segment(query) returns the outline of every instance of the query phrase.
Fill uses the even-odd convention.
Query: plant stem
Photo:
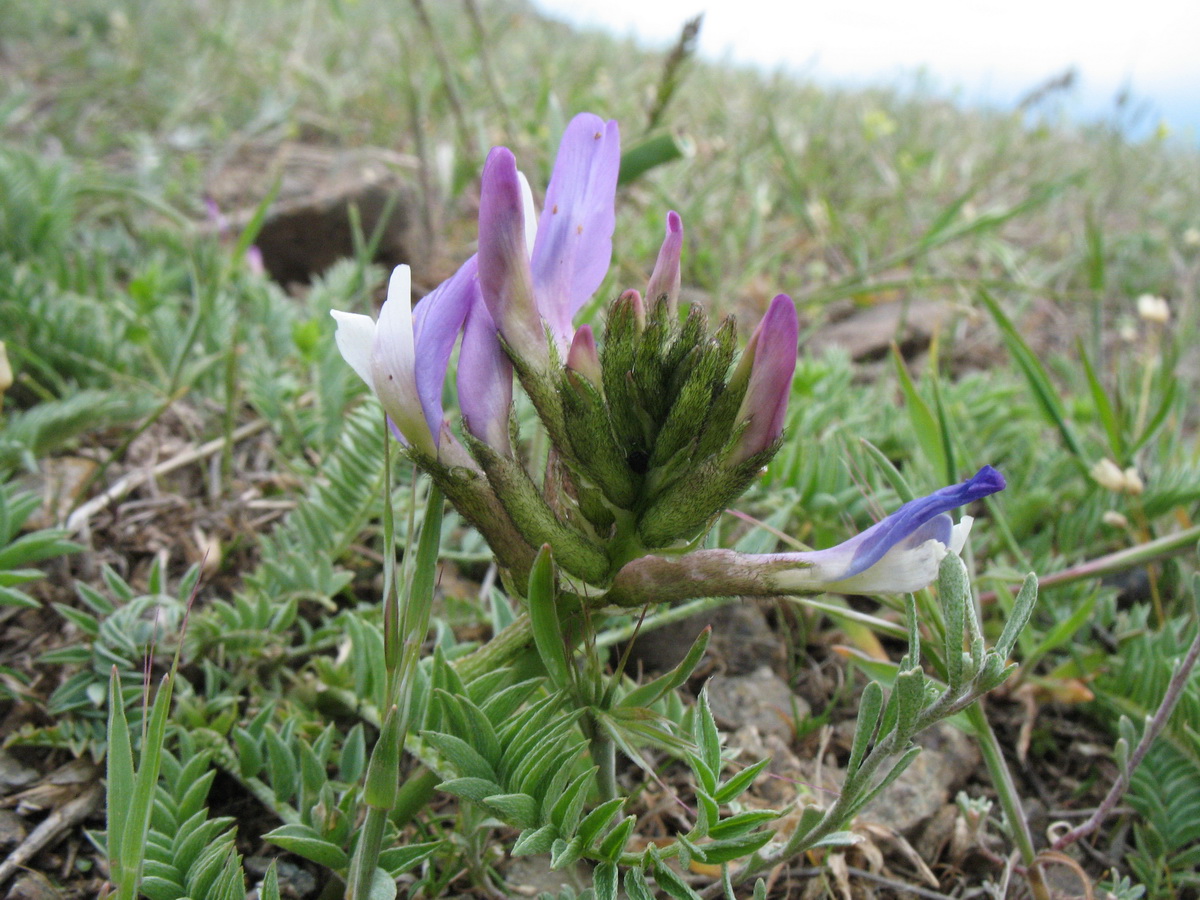
[[[966,715],[974,730],[984,759],[1011,830],[1013,838],[1026,870],[1026,877],[1036,900],[1050,900],[1050,895],[1042,876],[1031,834],[1018,794],[998,741],[980,702],[976,701],[966,709]]]
[[[346,896],[347,900],[367,900],[381,848],[384,826],[387,819],[387,810],[372,806],[368,806],[360,840],[355,853],[349,876]]]
[[[598,768],[596,779],[601,801],[607,801],[617,796],[617,791],[615,773],[615,744],[611,738],[607,736],[597,724],[592,723],[593,735],[589,740],[589,750],[592,761]]]

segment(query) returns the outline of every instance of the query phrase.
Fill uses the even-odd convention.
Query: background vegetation
[[[995,464],[1010,486],[982,510],[970,560],[993,638],[1024,571],[1043,576],[1041,603],[1015,654],[1022,667],[997,715],[1015,739],[1024,720],[1033,791],[1059,813],[1092,807],[1114,773],[1073,743],[1081,734],[1107,748],[1123,714],[1139,724],[1155,707],[1196,626],[1190,600],[1200,482],[1195,407],[1200,259],[1200,154],[1163,136],[1131,145],[1114,122],[1082,126],[1022,113],[976,112],[903,91],[843,92],[661,54],[542,20],[518,2],[407,4],[376,0],[80,2],[5,5],[0,25],[0,332],[13,374],[0,415],[0,709],[8,751],[40,772],[105,755],[108,696],[121,696],[137,733],[148,645],[155,677],[179,654],[146,867],[158,896],[240,896],[235,852],[261,853],[263,833],[282,825],[274,845],[314,861],[301,829],[336,834],[379,723],[371,654],[377,653],[382,459],[374,409],[333,345],[329,307],[367,311],[382,279],[365,234],[356,256],[287,291],[246,261],[247,240],[215,229],[204,197],[217,195],[249,214],[274,191],[278,147],[386,148],[396,173],[414,185],[415,282],[428,290],[472,251],[478,169],[491,144],[512,146],[534,185],[544,185],[563,124],[582,109],[620,120],[625,146],[668,133],[688,152],[621,188],[612,274],[599,298],[645,283],[670,208],[685,220],[684,283],[712,314],[734,313],[747,334],[775,292],[795,298],[807,333],[790,408],[787,446],[742,505],[748,514],[815,547],[834,544],[896,504],[898,489],[877,463],[884,457],[918,493]],[[1191,680],[1176,716],[1134,780],[1127,817],[1112,819],[1083,860],[1095,878],[1129,875],[1153,897],[1195,896],[1200,798],[1200,683]],[[467,803],[394,825],[413,851],[389,861],[429,895],[502,890],[504,832]],[[442,525],[444,574],[431,639],[452,658],[509,614],[489,581],[486,546],[449,513]],[[840,641],[867,669],[885,646],[810,610],[792,610],[792,676]],[[877,347],[856,360],[830,338],[829,324],[897,309]],[[85,850],[51,874],[71,897],[95,893],[94,853]],[[722,544],[771,550],[777,538],[732,516],[717,527]],[[1138,316],[1138,296],[1165,297],[1170,319]],[[1105,458],[1138,478],[1099,480],[1093,470]],[[852,691],[829,699],[833,720],[853,713]],[[108,489],[107,501],[71,512]],[[397,504],[413,490],[401,475]]]

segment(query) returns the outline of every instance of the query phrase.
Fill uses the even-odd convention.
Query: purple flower
[[[620,158],[619,133],[615,121],[606,123],[594,114],[577,115],[564,132],[536,231],[532,226],[532,208],[511,151],[500,146],[489,153],[482,179],[479,221],[479,270],[481,293],[487,309],[511,350],[530,364],[541,369],[548,362],[547,330],[555,344],[560,360],[565,359],[574,333],[572,318],[602,283],[611,259],[615,193]]]
[[[911,592],[926,587],[936,579],[941,562],[948,552],[960,553],[973,521],[966,516],[956,526],[947,512],[1005,488],[1004,477],[992,467],[985,466],[971,479],[906,503],[897,511],[875,525],[838,546],[824,550],[798,553],[773,554],[765,559],[773,564],[792,563],[774,572],[770,580],[781,593],[825,592],[874,594]]]
[[[781,436],[797,358],[798,338],[798,318],[793,301],[786,294],[775,297],[745,349],[732,379],[733,384],[746,379],[746,390],[735,423],[748,422],[733,451],[730,462],[735,465],[769,448]]]

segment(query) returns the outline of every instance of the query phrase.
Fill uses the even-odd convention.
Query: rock
[[[339,151],[317,146],[286,144],[275,148],[249,148],[222,168],[209,186],[209,194],[228,219],[213,227],[240,230],[248,224],[276,176],[280,179],[280,191],[254,242],[271,277],[282,285],[309,282],[340,259],[354,257],[354,233],[350,209],[356,206],[364,241],[369,239],[387,211],[387,220],[373,260],[387,267],[412,261],[420,249],[416,229],[417,192],[408,179],[399,173],[415,168],[414,160],[382,149]]]
[[[6,896],[6,900],[62,900],[62,894],[47,878],[39,873],[31,871],[26,871],[19,876]]]
[[[806,718],[811,711],[806,702],[792,693],[788,684],[768,667],[762,666],[749,675],[716,675],[707,682],[708,697],[711,710],[719,725],[733,729],[752,727],[765,737],[772,735],[787,740],[794,736],[796,718]]]
[[[857,310],[850,316],[820,328],[807,342],[806,347],[816,353],[829,346],[843,347],[855,361],[873,360],[885,357],[893,341],[897,343],[906,356],[919,352],[928,346],[935,331],[947,324],[955,312],[952,306],[943,302],[893,300]]]
[[[923,749],[906,770],[862,811],[861,816],[866,820],[886,825],[910,838],[928,820],[941,810],[978,764],[978,751],[967,737],[948,724],[940,723],[917,737],[916,741]]]
[[[0,809],[0,851],[5,851],[21,843],[26,837],[28,830],[24,818],[19,815],[11,809]]]
[[[293,900],[304,900],[315,895],[318,887],[316,880],[310,872],[287,860],[280,859],[276,861],[276,873],[281,897]],[[261,881],[273,860],[269,858],[255,856],[245,858],[244,865],[246,872],[257,880],[256,892],[261,891]]]
[[[765,664],[774,667],[782,666],[784,659],[783,642],[770,626],[761,608],[754,602],[743,601],[729,604],[707,612],[700,613],[658,629],[639,635],[631,654],[631,671],[636,672],[638,666],[648,671],[664,672],[677,666],[705,626],[712,625],[713,632],[707,652],[714,664],[730,674],[747,674]]]
[[[566,888],[570,888],[576,894],[590,884],[591,879],[586,866],[579,862],[563,870],[553,870],[550,866],[550,859],[548,854],[512,858],[504,874],[505,881],[513,895],[527,897],[535,897],[545,893],[557,897]]]

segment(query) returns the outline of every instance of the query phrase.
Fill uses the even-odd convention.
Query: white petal
[[[414,341],[410,289],[410,275],[408,266],[399,266],[393,271],[389,284],[388,297],[382,309],[375,331],[371,354],[371,372],[376,395],[398,429],[411,444],[429,455],[436,454],[435,441],[425,418],[416,385]]]
[[[865,571],[845,580],[828,584],[824,590],[835,593],[859,593],[863,594],[906,593],[923,589],[937,579],[939,568],[949,549],[944,543],[936,540],[929,540],[914,548],[898,546],[890,551],[874,565]]]
[[[330,310],[337,323],[335,338],[339,350],[344,359],[373,391],[374,389],[370,360],[376,324],[369,316],[334,310]]]
[[[522,172],[518,171],[518,179],[520,184],[523,206],[526,245],[528,252],[532,254],[537,232],[537,215],[530,186],[526,178]]]
[[[951,538],[951,552],[960,556],[971,530],[973,522],[973,517],[969,516],[963,516],[961,520],[953,527]]]

